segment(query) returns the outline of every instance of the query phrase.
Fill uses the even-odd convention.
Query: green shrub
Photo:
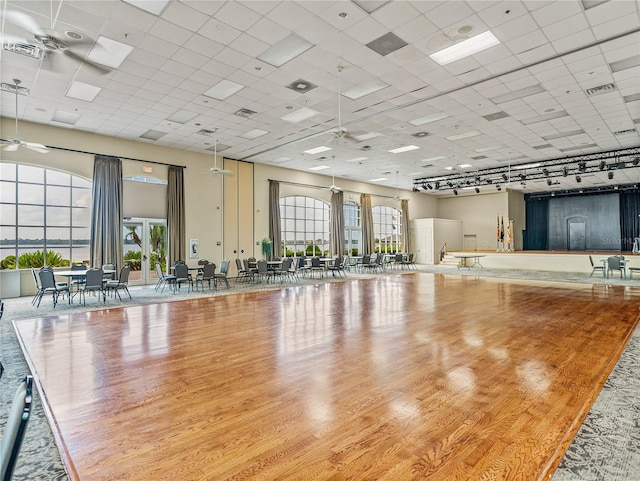
[[[18,269],[39,268],[45,266],[45,261],[44,252],[40,250],[23,253],[18,258]],[[54,251],[48,250],[46,256],[46,265],[50,267],[68,267],[70,263],[69,259],[64,259],[60,253]]]
[[[0,260],[0,269],[15,269],[16,267],[16,257],[12,255],[5,257],[1,262]]]
[[[130,266],[132,271],[141,271],[141,265],[142,255],[141,251],[127,251],[124,256],[124,260],[126,265]]]

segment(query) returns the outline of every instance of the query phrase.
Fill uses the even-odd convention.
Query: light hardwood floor
[[[54,318],[15,321],[17,332],[38,386],[72,480],[476,480],[549,479],[638,321],[637,297],[629,290],[598,285],[497,280],[415,273],[168,303],[90,312]]]

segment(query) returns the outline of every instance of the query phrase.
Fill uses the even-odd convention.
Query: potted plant
[[[273,243],[271,239],[264,237],[261,242],[262,248],[262,252],[265,259],[265,260],[269,260],[271,258],[273,247]]]

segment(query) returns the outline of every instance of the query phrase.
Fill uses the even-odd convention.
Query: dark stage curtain
[[[543,198],[541,199],[527,199],[525,203],[526,213],[526,227],[523,238],[523,250],[548,250],[549,203],[549,199]]]
[[[621,240],[621,251],[632,251],[634,238],[640,236],[640,193],[636,192],[622,192],[619,194],[620,202],[620,218]]]

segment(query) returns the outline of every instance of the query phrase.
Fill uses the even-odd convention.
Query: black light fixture
[[[614,178],[614,173],[613,171],[609,171],[607,177],[608,175],[608,179],[611,180]]]
[[[581,172],[585,172],[586,170],[586,163],[585,161],[582,161],[578,162],[578,168]]]
[[[435,188],[437,191],[440,187],[440,183],[441,182],[437,181],[435,183]]]
[[[478,193],[480,192],[480,189],[477,185],[475,188],[475,192]]]
[[[580,183],[581,181],[581,177],[580,175],[576,175],[575,179],[577,183]]]
[[[501,191],[502,189],[500,184],[496,184],[496,187],[497,191]]]
[[[456,197],[458,195],[458,191],[455,189],[453,189],[453,192]]]
[[[419,192],[419,189],[414,185],[412,189],[413,192]]]
[[[640,163],[640,157],[636,157],[632,160],[632,164],[635,166],[639,165]]]
[[[568,173],[568,171],[566,167],[563,167],[563,169],[562,173],[564,177],[567,177]]]
[[[543,174],[548,177],[549,175],[549,170],[546,168],[543,169]]]
[[[599,166],[599,170],[604,170],[606,166],[606,163],[603,159],[601,162],[600,160]]]
[[[424,183],[421,185],[422,189],[426,191],[428,189],[427,185],[429,184]]]
[[[552,185],[552,181],[551,179],[547,179],[547,185],[551,186]]]
[[[503,173],[502,176],[503,180],[506,182],[508,179],[507,174]]]

